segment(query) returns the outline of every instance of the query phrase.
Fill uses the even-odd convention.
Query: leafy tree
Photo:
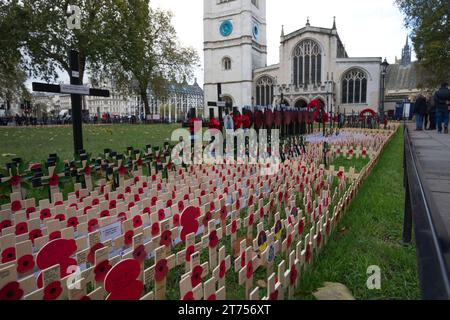
[[[198,64],[199,58],[194,49],[182,47],[178,42],[175,29],[171,22],[172,14],[163,10],[150,8],[149,0],[107,0],[110,10],[102,12],[101,18],[103,22],[102,29],[104,34],[102,48],[109,48],[103,52],[102,60],[104,64],[102,69],[97,71],[95,77],[100,77],[105,74],[113,78],[117,87],[122,91],[132,91],[140,96],[145,105],[145,113],[150,115],[150,108],[148,98],[148,89],[158,98],[166,97],[167,93],[168,79],[181,79],[185,76],[192,78],[194,67]]]
[[[397,5],[404,13],[406,26],[412,30],[412,39],[414,47],[420,67],[422,76],[422,86],[434,87],[444,81],[448,81],[450,74],[450,24],[449,20],[450,6],[450,1],[446,0],[396,0]]]
[[[21,98],[19,97],[29,98],[29,94],[24,84],[26,80],[26,74],[21,67],[22,57],[20,50],[20,40],[23,36],[21,33],[20,23],[22,19],[21,13],[18,9],[17,1],[1,0],[0,3],[0,98],[9,101]]]

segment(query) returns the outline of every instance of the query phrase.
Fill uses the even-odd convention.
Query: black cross
[[[72,116],[74,143],[74,152],[76,156],[83,149],[82,122],[81,97],[83,95],[92,96],[107,97],[111,96],[109,90],[92,89],[81,85],[79,70],[79,53],[74,50],[70,50],[69,55],[70,79],[70,85],[56,85],[32,82],[32,91],[54,93],[67,93],[71,94]]]

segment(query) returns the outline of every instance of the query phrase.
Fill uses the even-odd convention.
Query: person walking
[[[416,131],[422,131],[423,129],[423,124],[424,116],[426,112],[427,108],[427,103],[426,98],[421,94],[423,93],[419,93],[418,97],[417,95],[414,111],[416,119]]]
[[[431,131],[436,130],[436,106],[433,93],[431,92],[429,92],[427,102],[427,109],[429,116],[429,127],[425,130],[429,130]]]
[[[444,134],[448,134],[449,115],[448,104],[450,100],[450,91],[448,88],[448,83],[446,82],[442,84],[440,89],[435,93],[434,98],[436,106],[436,115],[437,129],[438,133],[442,133],[442,125],[444,125]]]

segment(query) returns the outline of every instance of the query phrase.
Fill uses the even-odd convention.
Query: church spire
[[[333,25],[332,30],[336,30],[337,29],[336,24],[336,18],[334,15],[333,20]]]
[[[285,36],[284,29],[284,25],[282,25],[281,37],[284,37]]]
[[[404,47],[402,51],[401,65],[406,67],[407,66],[410,64],[411,64],[411,54],[412,50],[409,44],[409,38],[407,34],[406,38],[406,42]]]
[[[306,26],[309,27],[310,25],[310,19],[308,15],[307,20]]]

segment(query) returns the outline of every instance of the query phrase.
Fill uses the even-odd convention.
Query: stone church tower
[[[204,82],[205,108],[209,111],[208,102],[218,102],[218,84],[221,84],[222,98],[229,105],[240,107],[252,105],[253,70],[267,65],[266,11],[266,0],[204,0]],[[216,107],[214,112],[217,117],[218,112]],[[207,110],[205,116],[210,116]]]

